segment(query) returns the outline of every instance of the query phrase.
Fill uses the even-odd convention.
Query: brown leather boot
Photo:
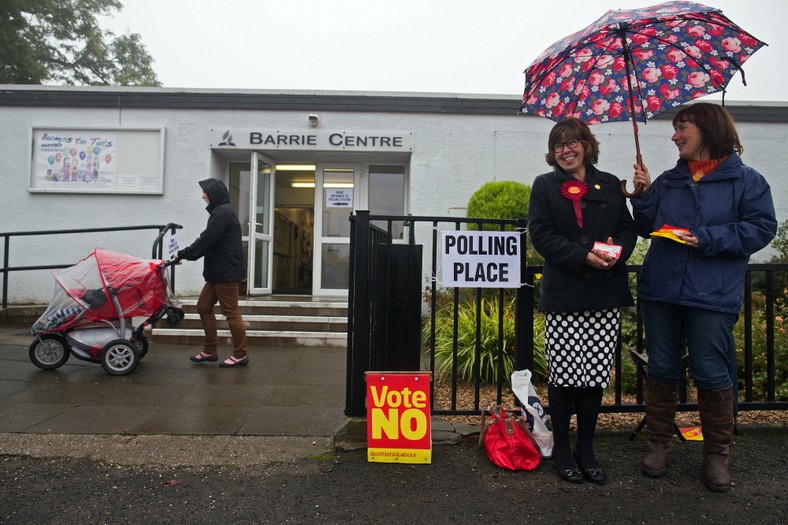
[[[731,479],[728,469],[729,448],[731,443],[734,426],[734,403],[733,386],[719,390],[698,390],[698,400],[703,436],[703,481],[707,488],[716,492],[727,492],[730,488]]]
[[[645,404],[649,451],[643,459],[641,465],[642,472],[646,475],[652,477],[659,477],[665,474],[669,460],[670,450],[674,433],[674,420],[678,400],[677,385],[665,383],[647,377],[644,399]]]

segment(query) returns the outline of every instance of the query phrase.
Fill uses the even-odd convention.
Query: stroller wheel
[[[102,367],[108,374],[117,376],[129,374],[134,371],[139,363],[139,353],[132,343],[123,339],[117,339],[105,345],[102,350],[100,359]]]
[[[144,358],[147,353],[149,345],[147,339],[143,334],[138,337],[132,337],[131,342],[132,344],[137,350],[140,360]]]
[[[29,348],[29,359],[38,367],[45,370],[50,370],[58,368],[67,362],[70,354],[70,350],[65,340],[65,338],[58,334],[46,334],[35,340],[31,344]]]

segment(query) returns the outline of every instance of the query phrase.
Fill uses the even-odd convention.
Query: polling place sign
[[[452,231],[441,231],[441,252],[442,272],[441,281],[444,286],[450,287],[493,288],[519,288],[521,284],[520,275],[520,233],[516,232]]]
[[[431,437],[430,400],[431,372],[365,372],[367,388],[367,419],[368,461],[390,463],[431,463],[432,441]]]

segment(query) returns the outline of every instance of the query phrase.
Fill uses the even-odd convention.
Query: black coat
[[[209,204],[206,209],[210,214],[206,228],[192,244],[177,253],[180,258],[188,260],[196,260],[204,256],[204,263],[203,276],[206,282],[214,283],[238,282],[246,277],[240,224],[230,202],[229,193],[224,183],[216,179],[206,179],[198,183],[209,198]]]
[[[619,178],[589,165],[585,180],[589,190],[581,201],[583,221],[582,230],[577,224],[572,202],[561,194],[561,185],[573,177],[559,168],[535,178],[531,191],[528,214],[528,228],[533,246],[545,260],[539,303],[539,310],[563,313],[624,307],[634,304],[629,288],[626,261],[632,253],[637,240],[634,222],[621,192]],[[614,243],[623,247],[619,261],[609,270],[597,270],[583,264],[587,253],[591,251],[595,241],[605,242],[611,236]]]

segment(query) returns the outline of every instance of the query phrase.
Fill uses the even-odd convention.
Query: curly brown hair
[[[548,151],[545,156],[547,164],[553,167],[557,166],[555,151],[555,145],[575,139],[580,141],[583,146],[585,154],[584,161],[587,166],[598,163],[599,149],[599,144],[589,127],[585,122],[575,117],[571,117],[556,124],[550,132],[548,139]]]

